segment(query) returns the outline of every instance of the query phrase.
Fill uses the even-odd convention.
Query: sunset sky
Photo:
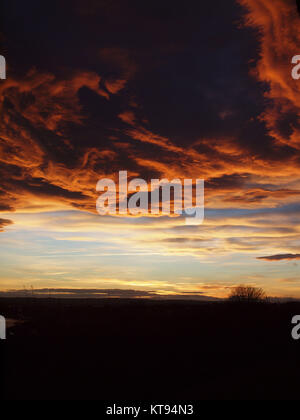
[[[22,289],[108,289],[107,294],[130,296],[161,294],[225,297],[235,285],[245,284],[263,287],[270,296],[300,298],[300,82],[291,77],[292,57],[300,53],[300,20],[295,0],[150,1],[99,0],[25,1],[9,0],[1,9],[1,54],[5,56],[7,64],[7,80],[0,80],[0,210],[1,290]],[[205,220],[201,226],[186,226],[184,217],[127,217],[99,216],[96,211],[96,182],[103,177],[117,179],[119,170],[127,170],[130,178],[205,179]]]

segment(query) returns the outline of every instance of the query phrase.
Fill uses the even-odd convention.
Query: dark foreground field
[[[226,303],[211,303],[109,299],[105,300],[53,299],[0,299],[0,314],[12,318],[26,320],[23,324],[17,325],[9,330],[7,341],[0,341],[3,352],[5,399],[92,399],[118,401],[143,400],[154,401],[208,399],[300,399],[300,342],[291,339],[291,318],[300,312],[300,303],[250,305],[238,305]]]

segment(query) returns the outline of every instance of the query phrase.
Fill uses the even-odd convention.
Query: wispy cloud
[[[13,223],[11,220],[7,219],[0,218],[0,232],[3,232],[4,228],[3,230],[4,227],[9,225]]]
[[[268,261],[274,261],[291,260],[300,260],[300,254],[280,254],[276,255],[266,256],[261,257],[257,257],[257,259]]]

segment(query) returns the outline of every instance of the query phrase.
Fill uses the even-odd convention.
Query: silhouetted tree
[[[235,302],[241,302],[250,303],[261,302],[266,301],[266,295],[263,289],[262,288],[247,286],[237,286],[237,287],[233,289],[228,298],[230,301]]]

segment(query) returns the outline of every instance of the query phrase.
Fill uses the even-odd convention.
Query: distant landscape
[[[1,344],[5,352],[5,398],[9,400],[64,399],[130,400],[207,399],[299,399],[298,382],[300,374],[300,367],[297,363],[300,343],[291,339],[291,317],[300,312],[300,302],[279,303],[237,304],[226,301],[212,302],[155,300],[151,299],[82,299],[44,298],[28,298],[0,298],[0,312],[8,318],[24,321],[9,328],[7,341]]]

